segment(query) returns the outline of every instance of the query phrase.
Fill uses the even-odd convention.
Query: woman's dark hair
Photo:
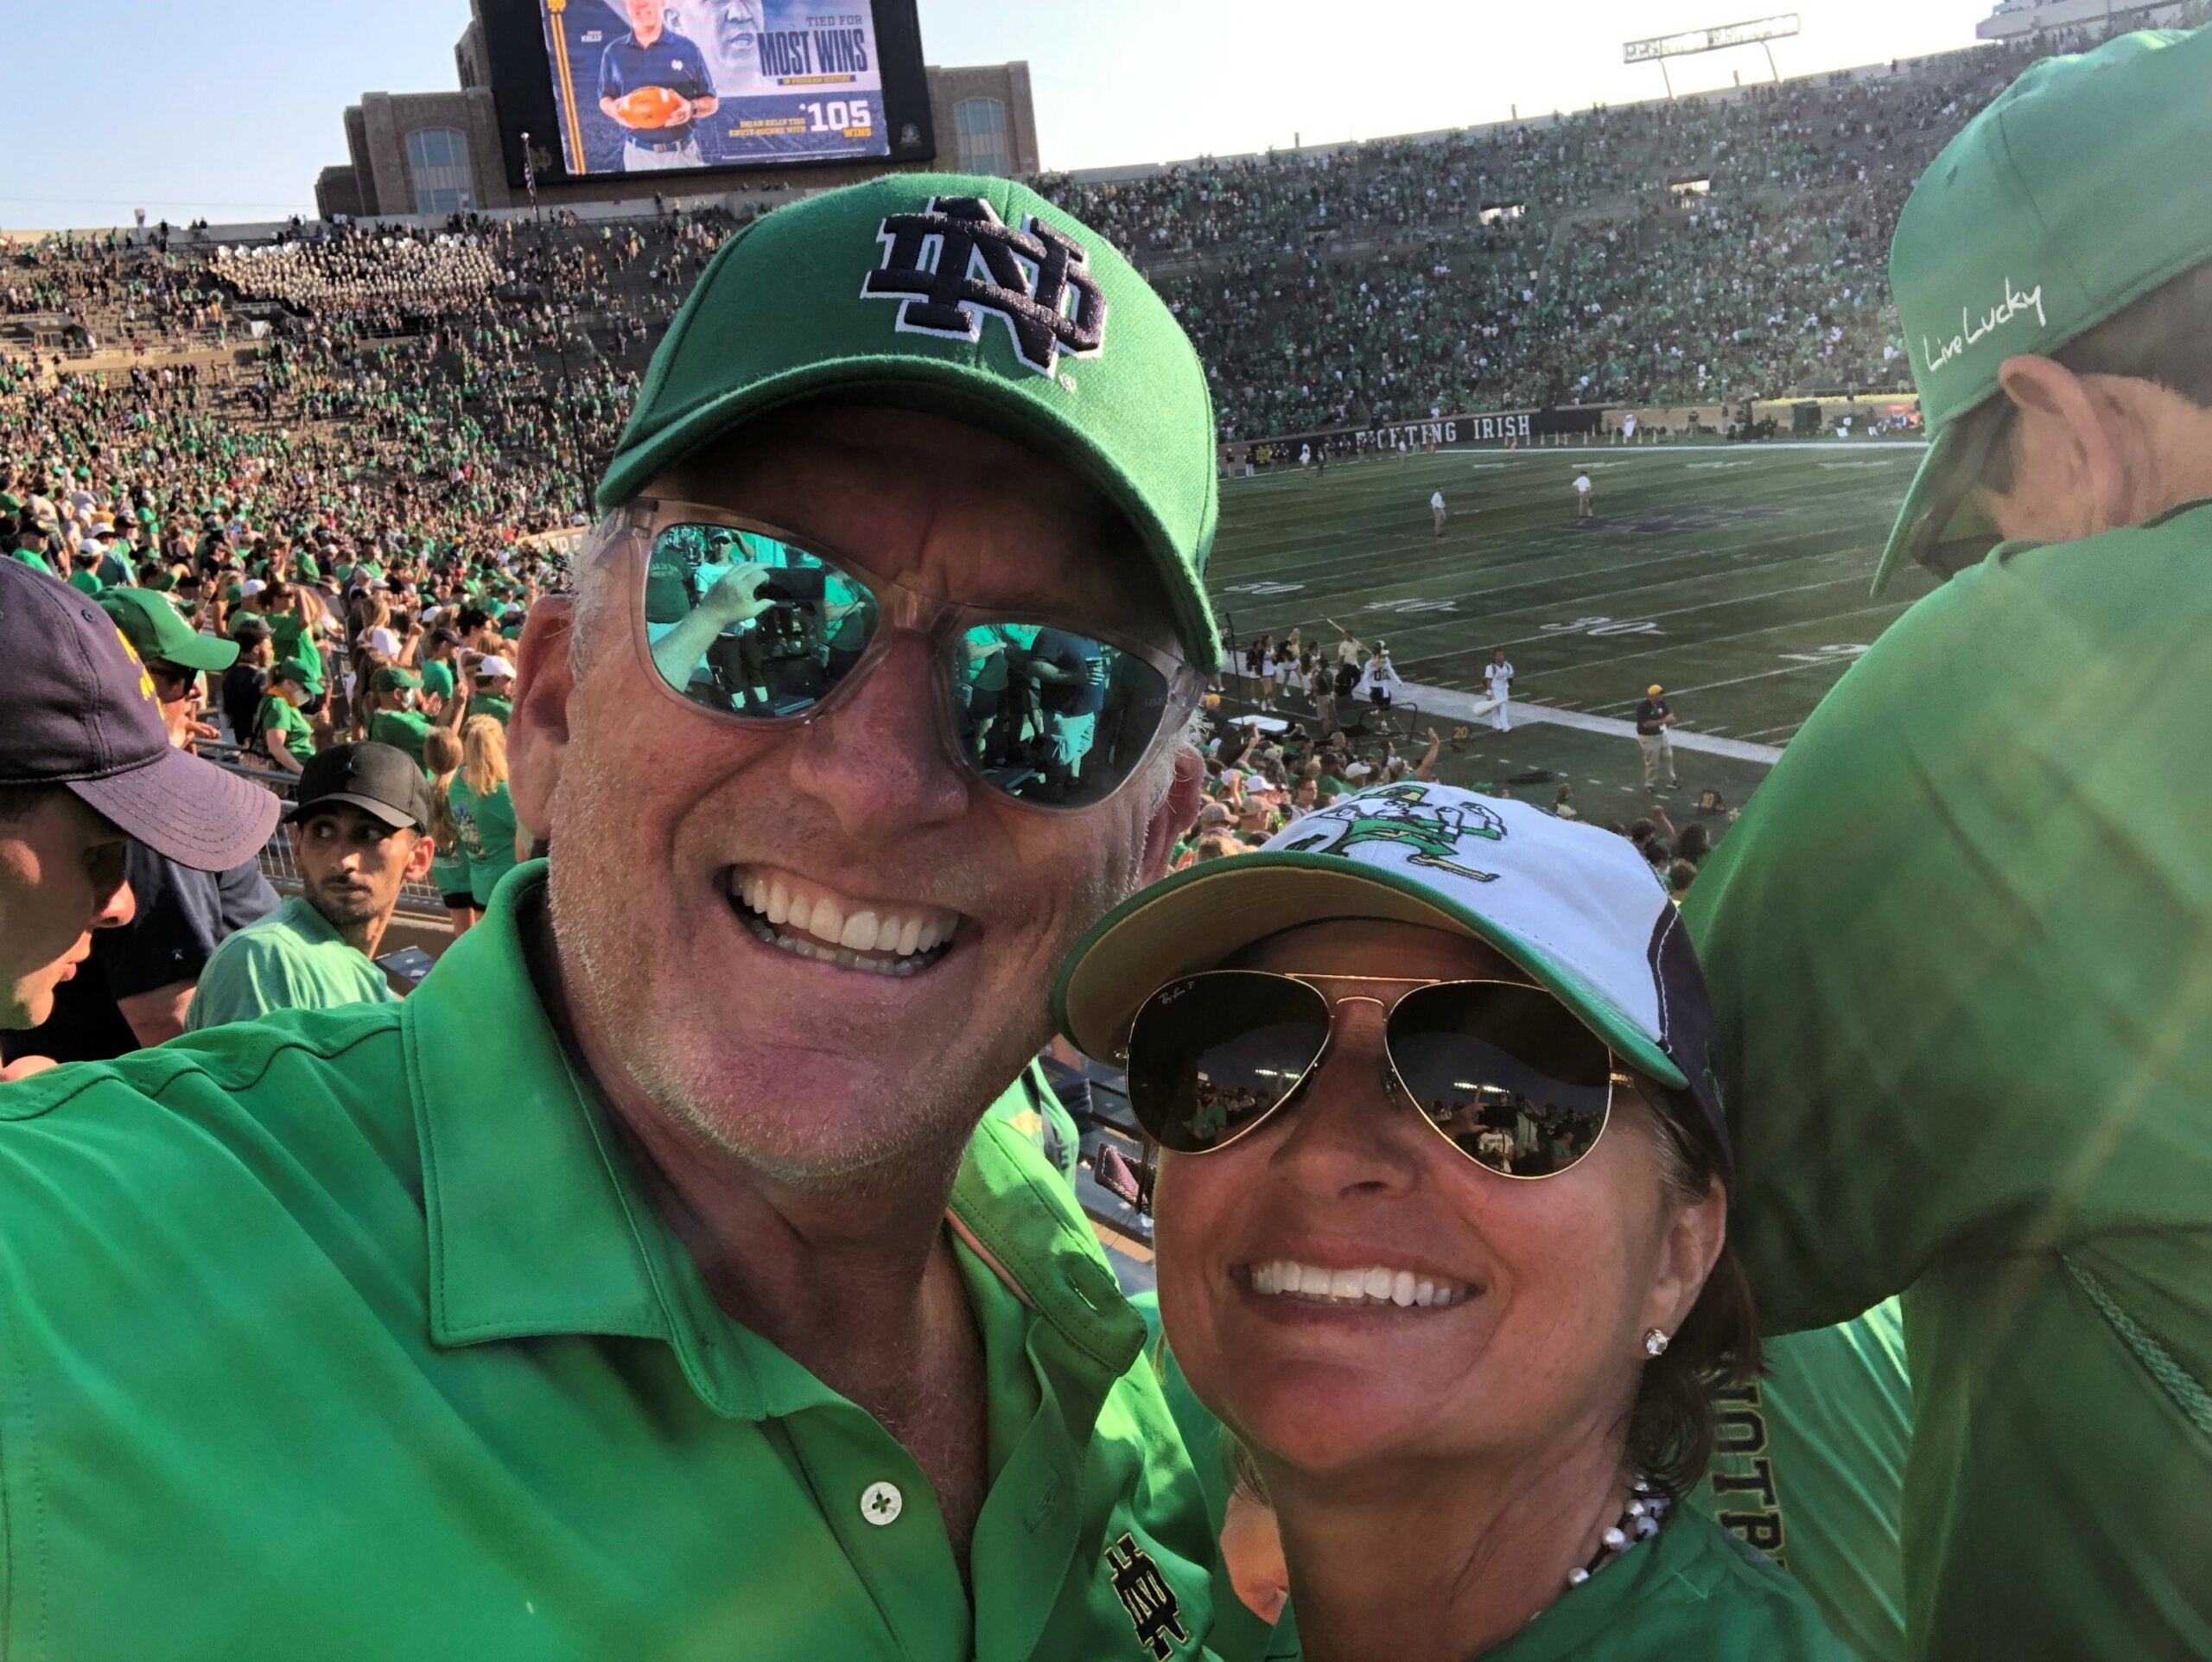
[[[1630,1423],[1627,1453],[1634,1468],[1678,1494],[1694,1484],[1712,1457],[1715,1385],[1756,1378],[1763,1367],[1754,1306],[1747,1277],[1732,1239],[1725,1241],[1696,1302],[1662,1354],[1647,1362]],[[1639,1077],[1637,1094],[1649,1109],[1666,1184],[1684,1203],[1701,1200],[1716,1177],[1724,1179],[1729,1167],[1718,1137],[1695,1099]]]
[[[1674,851],[1678,859],[1688,861],[1694,865],[1700,863],[1712,850],[1711,828],[1701,823],[1693,823],[1681,828]]]

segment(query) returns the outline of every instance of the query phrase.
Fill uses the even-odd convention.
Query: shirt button
[[[868,1487],[861,1499],[861,1513],[869,1524],[880,1526],[889,1525],[898,1518],[903,1509],[903,1497],[899,1488],[888,1481],[879,1481]]]

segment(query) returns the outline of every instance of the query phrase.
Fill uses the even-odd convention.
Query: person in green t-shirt
[[[1258,852],[1194,867],[1135,895],[1092,928],[1062,968],[1055,998],[1063,1032],[1090,1055],[1125,1054],[1132,1110],[1160,1157],[1150,1190],[1163,1328],[1192,1394],[1230,1428],[1280,1532],[1291,1600],[1271,1654],[1294,1633],[1310,1662],[1397,1654],[1475,1659],[1848,1658],[1802,1589],[1681,1496],[1701,1471],[1715,1417],[1710,1382],[1756,1377],[1758,1351],[1751,1302],[1726,1239],[1731,1152],[1708,1046],[1710,1012],[1686,934],[1641,857],[1624,840],[1525,805],[1421,781],[1376,787],[1300,820]],[[1230,1567],[1240,1589],[1268,1581]]]
[[[475,665],[469,703],[469,716],[488,716],[504,729],[512,716],[511,694],[514,675],[513,665],[504,656],[495,654],[482,658]]]
[[[2212,1040],[2202,998],[2212,954],[2212,871],[2202,854],[2212,786],[2197,757],[2212,685],[2212,384],[2199,344],[2212,328],[2212,32],[2130,34],[2084,55],[2041,60],[1969,124],[1921,178],[1899,219],[1890,270],[1932,442],[1885,549],[1877,589],[1908,556],[1947,579],[1896,621],[1808,720],[1700,876],[1683,907],[1711,976],[1742,1157],[1741,1239],[1763,1315],[1781,1330],[1821,1327],[1901,1293],[1915,1412],[1902,1522],[1908,1641],[1915,1657],[2037,1656],[2102,1661],[2212,1653],[2212,1563],[2196,1544],[2212,1474]]]
[[[469,858],[453,812],[450,793],[465,758],[460,735],[441,725],[429,731],[424,744],[424,761],[430,810],[430,831],[435,850],[429,879],[447,907],[453,933],[457,938],[481,919],[469,880]]]
[[[20,525],[16,533],[14,553],[16,558],[36,570],[53,576],[53,568],[46,555],[48,541],[48,533],[44,525],[35,519],[29,519]]]
[[[450,782],[448,799],[460,846],[466,856],[470,892],[479,912],[486,907],[498,883],[527,853],[518,846],[518,829],[511,797],[505,728],[499,721],[487,715],[470,715],[461,727],[463,763]]]
[[[314,727],[302,710],[310,696],[302,668],[296,663],[276,663],[269,670],[269,685],[254,717],[254,728],[262,752],[282,770],[296,774],[315,753]]]
[[[302,773],[294,803],[287,812],[302,890],[270,915],[228,936],[207,959],[184,1019],[186,1032],[259,1018],[276,1010],[327,1009],[347,1004],[394,1002],[397,996],[373,959],[404,885],[426,876],[432,858],[428,799],[419,766],[390,746],[364,743],[334,747],[315,758]]]
[[[327,623],[328,611],[317,594],[303,586],[280,580],[266,584],[259,593],[259,608],[270,631],[276,664],[296,665],[312,705],[323,696],[326,670],[320,640]]]
[[[87,538],[80,542],[71,563],[72,568],[68,581],[72,586],[88,595],[97,597],[105,587],[98,575],[98,568],[103,557],[99,544]]]
[[[367,726],[367,738],[403,750],[421,767],[427,767],[423,745],[435,723],[415,705],[423,684],[414,672],[400,666],[390,665],[376,672],[369,691],[372,706]]]
[[[444,713],[453,703],[456,687],[454,654],[461,642],[457,634],[441,624],[431,631],[420,666],[424,706],[433,715]]]

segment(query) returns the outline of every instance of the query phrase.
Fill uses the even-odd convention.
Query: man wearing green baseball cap
[[[1830,1324],[1903,1290],[1916,1410],[1904,1517],[1908,1634],[1917,1655],[2131,1658],[2212,1654],[2212,1568],[2193,1543],[2212,1475],[2212,899],[2202,830],[2212,804],[2199,761],[2201,717],[2212,690],[2212,32],[2138,34],[2031,67],[1936,159],[1901,214],[1891,281],[1934,441],[1883,559],[1882,579],[1907,555],[1949,576],[1878,641],[1803,728],[1684,902],[1719,1010],[1739,1141],[1738,1234],[1763,1313],[1784,1330]]]
[[[10,1595],[57,1656],[670,1656],[716,1652],[832,1659],[1198,1659],[1215,1655],[1211,1527],[1129,1308],[1066,1181],[994,1104],[1035,1101],[1052,969],[1090,923],[1164,868],[1197,804],[1202,766],[1182,738],[1217,640],[1199,580],[1216,521],[1211,411],[1203,368],[1167,308],[1106,241],[1020,184],[902,173],[782,207],[738,232],[703,273],[659,350],[599,494],[606,519],[575,557],[575,595],[538,600],[522,637],[508,741],[517,817],[554,850],[505,877],[486,912],[404,1003],[213,1029],[98,1074],[59,1070],[0,1117],[10,1370],[0,1390],[8,1517],[41,1519],[38,1551],[10,1555]],[[1073,643],[999,713],[1002,749],[974,745],[954,698],[973,655],[1052,628]],[[504,748],[479,726],[468,766],[500,773]],[[1082,689],[1080,731],[1036,690]]]
[[[400,665],[388,665],[377,671],[372,679],[370,695],[372,712],[368,723],[367,738],[402,750],[420,767],[425,766],[424,746],[435,726],[456,724],[461,712],[458,705],[448,707],[445,722],[435,722],[417,707],[423,680],[412,671]]]

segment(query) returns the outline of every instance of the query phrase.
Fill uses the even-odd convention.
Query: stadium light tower
[[[1698,54],[1758,42],[1764,51],[1773,80],[1781,80],[1769,43],[1772,39],[1796,35],[1801,31],[1798,14],[1785,14],[1745,22],[1626,42],[1624,46],[1624,63],[1656,62],[1660,66],[1669,101],[1674,96],[1666,61],[1670,57]]]

